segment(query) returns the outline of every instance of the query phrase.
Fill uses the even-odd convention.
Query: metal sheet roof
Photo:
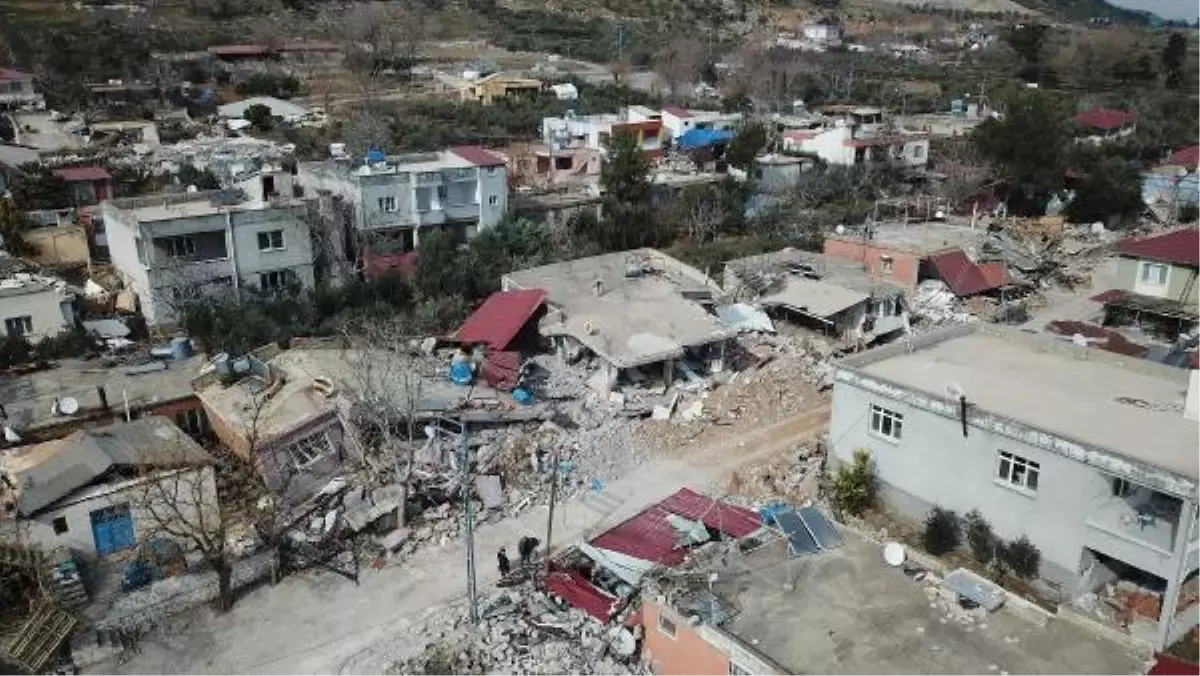
[[[1003,286],[1010,281],[1002,263],[992,264],[986,269],[972,261],[962,249],[952,249],[930,256],[929,261],[940,277],[956,296],[970,296]]]
[[[55,169],[52,173],[67,182],[85,182],[109,180],[113,177],[105,168],[96,166],[89,166],[87,167],[76,167]]]
[[[546,293],[539,289],[495,292],[471,315],[455,334],[455,339],[464,343],[483,343],[493,350],[505,350],[545,302]]]
[[[1118,128],[1136,121],[1136,115],[1131,112],[1109,109],[1099,108],[1078,113],[1075,118],[1076,124],[1082,127],[1104,130],[1106,131]]]
[[[478,167],[504,166],[505,160],[499,156],[479,146],[458,146],[450,148],[450,152]]]
[[[1200,231],[1194,228],[1189,228],[1147,237],[1126,239],[1117,243],[1115,247],[1116,253],[1142,259],[1191,266],[1200,265]]]
[[[574,571],[555,567],[546,578],[545,583],[549,592],[562,598],[570,605],[583,611],[602,622],[606,622],[613,616],[618,599],[600,590],[581,575]]]

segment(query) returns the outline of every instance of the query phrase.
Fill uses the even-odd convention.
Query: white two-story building
[[[916,132],[886,124],[882,109],[866,107],[842,107],[841,109],[825,112],[823,123],[810,128],[785,131],[781,137],[784,151],[814,155],[829,164],[843,166],[888,163],[913,168],[922,168],[927,165],[929,152],[929,134],[922,132]]]

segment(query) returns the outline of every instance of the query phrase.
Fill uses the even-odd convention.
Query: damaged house
[[[105,557],[134,547],[164,530],[163,515],[178,510],[181,518],[190,523],[200,518],[199,509],[219,520],[216,487],[209,454],[168,419],[160,416],[149,416],[138,420],[76,432],[60,439],[14,449],[0,456],[0,489],[5,525],[18,526],[25,541],[48,551],[62,547],[91,556]],[[179,493],[188,497],[175,502],[171,509],[150,511],[148,495]],[[147,488],[147,482],[170,483],[161,490]]]
[[[1149,333],[1173,339],[1182,334],[1194,333],[1198,320],[1197,305],[1198,301],[1197,278],[1200,266],[1200,233],[1194,227],[1145,237],[1124,239],[1116,244],[1115,251],[1118,257],[1117,280],[1119,287],[1105,291],[1092,299],[1105,304],[1105,325],[1138,325]]]
[[[872,280],[861,267],[833,258],[789,248],[775,252],[730,261],[726,264],[723,281],[726,293],[736,300],[755,304],[770,313],[838,338],[849,346],[869,344],[908,330],[908,311],[903,288],[883,280]]]
[[[610,390],[623,379],[634,381],[660,377],[667,384],[673,381],[677,363],[694,371],[689,362],[708,372],[723,371],[726,344],[737,335],[713,314],[721,292],[717,283],[698,270],[653,249],[640,249],[580,259],[513,272],[502,278],[503,290],[540,289],[546,292],[547,315],[539,322],[539,333],[552,342],[561,359],[572,362],[590,354],[598,358],[599,370],[594,384],[601,390]]]

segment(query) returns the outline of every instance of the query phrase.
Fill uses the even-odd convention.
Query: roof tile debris
[[[1119,128],[1132,123],[1136,120],[1136,115],[1132,112],[1110,109],[1098,108],[1078,113],[1075,118],[1076,124],[1081,127],[1108,131]]]
[[[1200,264],[1200,230],[1189,228],[1147,237],[1126,239],[1116,243],[1115,250],[1118,254],[1142,259],[1196,267]]]

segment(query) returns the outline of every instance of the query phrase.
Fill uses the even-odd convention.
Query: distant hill
[[[1113,22],[1141,25],[1149,25],[1156,22],[1157,18],[1152,13],[1119,7],[1102,0],[1018,0],[1022,4],[1064,21],[1075,22],[1097,19],[1107,19]]]

